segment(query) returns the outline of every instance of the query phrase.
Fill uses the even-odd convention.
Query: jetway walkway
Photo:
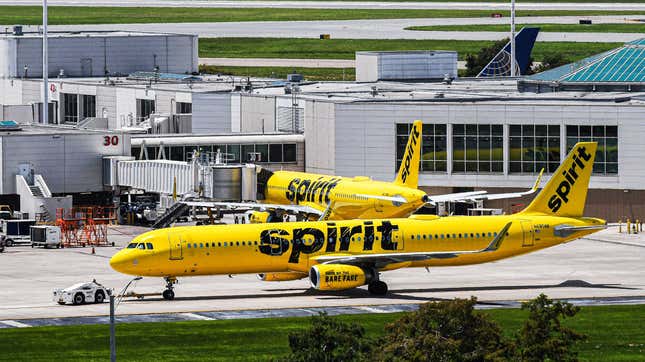
[[[103,158],[104,185],[108,186],[129,188],[141,190],[148,192],[170,195],[171,194],[184,195],[193,193],[196,188],[195,185],[197,168],[195,163],[165,160],[134,160],[134,157],[122,156],[111,156]]]

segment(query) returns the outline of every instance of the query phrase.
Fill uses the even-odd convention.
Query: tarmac
[[[553,298],[570,300],[585,304],[645,304],[645,234],[629,235],[621,234],[613,227],[583,239],[526,255],[480,265],[423,269],[403,269],[383,273],[382,278],[391,287],[387,297],[373,297],[364,287],[342,292],[323,292],[310,289],[307,280],[283,282],[264,282],[251,275],[216,276],[181,278],[175,290],[177,298],[173,301],[164,301],[159,294],[142,299],[125,298],[116,310],[122,321],[202,320],[277,316],[310,315],[330,307],[329,313],[387,312],[415,308],[428,301],[476,296],[482,304],[505,307],[519,306],[519,302],[544,293]],[[95,280],[119,292],[132,277],[112,271],[107,261],[134,236],[149,229],[143,227],[115,226],[110,229],[109,238],[117,247],[98,247],[93,255],[90,248],[46,249],[23,246],[12,247],[0,254],[0,328],[66,324],[104,323],[109,304],[59,305],[52,300],[52,289],[68,287],[74,283]],[[140,293],[160,293],[165,287],[161,278],[145,278],[128,289]]]
[[[77,25],[51,25],[49,31],[112,31],[149,32],[195,34],[203,38],[238,37],[305,38],[319,38],[321,34],[330,34],[331,39],[419,39],[491,41],[508,37],[508,32],[438,31],[417,31],[404,29],[413,26],[450,25],[508,24],[508,18],[427,18],[425,19],[384,19],[309,21],[261,21],[239,22],[189,23],[111,24]],[[547,42],[560,41],[583,42],[625,42],[643,38],[643,33],[551,32],[540,32],[536,41]],[[643,19],[645,15],[626,15],[624,16],[596,16],[586,17],[576,16],[520,17],[516,18],[518,32],[522,24],[556,23],[567,24],[577,23],[582,18],[591,20],[595,23],[635,23]],[[24,31],[37,31],[37,26],[24,26]]]

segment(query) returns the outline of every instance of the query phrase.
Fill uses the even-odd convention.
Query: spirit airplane
[[[167,299],[174,299],[173,285],[178,277],[206,275],[258,273],[266,281],[294,280],[308,277],[313,288],[321,290],[343,290],[366,285],[371,293],[381,295],[387,293],[387,285],[379,279],[381,272],[408,267],[428,267],[462,265],[488,262],[527,253],[570,241],[595,232],[606,227],[606,222],[601,219],[582,217],[597,145],[594,141],[576,144],[546,185],[525,210],[513,215],[487,216],[459,216],[439,218],[435,216],[419,215],[408,218],[202,226],[179,227],[150,231],[134,238],[130,244],[111,258],[110,265],[117,271],[133,275],[166,278],[167,288],[162,295]]]
[[[484,191],[475,191],[431,196],[418,189],[418,180],[422,133],[422,121],[414,121],[406,147],[404,157],[394,182],[375,181],[365,175],[351,178],[299,172],[262,170],[258,176],[259,192],[264,198],[263,203],[199,202],[183,202],[192,206],[251,209],[256,210],[250,214],[252,223],[281,221],[281,216],[284,212],[306,215],[307,219],[338,220],[407,217],[426,204],[435,204],[439,202],[457,202],[514,198],[534,193],[539,185],[542,172],[532,188],[524,192],[493,194],[488,194]]]

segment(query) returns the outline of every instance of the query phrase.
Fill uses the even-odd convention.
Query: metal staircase
[[[156,219],[156,220],[152,226],[153,229],[164,228],[169,226],[185,213],[189,208],[189,206],[181,202],[177,202],[164,213],[163,215]]]
[[[37,185],[32,185],[34,186],[29,186],[29,188],[31,192],[32,195],[36,197],[45,197],[45,196],[41,188]]]

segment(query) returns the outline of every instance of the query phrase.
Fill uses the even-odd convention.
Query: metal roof
[[[589,57],[577,62],[559,67],[527,78],[528,80],[557,82],[580,83],[645,83],[645,38],[627,43],[622,47],[603,53]]]

